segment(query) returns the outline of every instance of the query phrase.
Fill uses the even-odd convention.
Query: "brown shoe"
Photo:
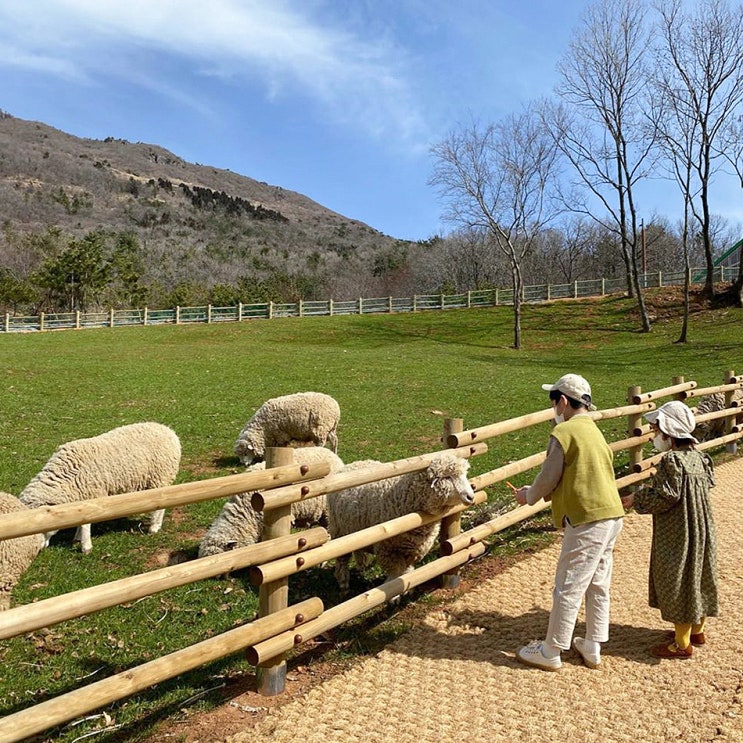
[[[690,639],[692,645],[697,647],[700,646],[705,645],[706,641],[704,632],[695,634],[691,634]],[[675,632],[672,630],[667,633],[668,641],[675,641]]]
[[[675,642],[669,644],[663,643],[659,645],[652,647],[650,652],[654,657],[666,659],[687,659],[692,657],[693,648],[691,644],[685,649],[680,648]]]

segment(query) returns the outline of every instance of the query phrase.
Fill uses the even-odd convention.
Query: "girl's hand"
[[[634,504],[634,493],[629,493],[629,494],[621,497],[622,504],[625,510],[628,510],[632,508]]]

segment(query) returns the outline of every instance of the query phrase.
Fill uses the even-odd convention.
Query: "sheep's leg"
[[[165,509],[162,509],[152,512],[150,519],[149,533],[152,534],[159,532],[162,526],[164,516],[165,512]]]
[[[338,440],[337,435],[335,431],[330,431],[328,434],[327,441],[330,445],[332,451],[337,454],[338,444]]]
[[[414,567],[408,564],[403,560],[393,561],[386,566],[386,577],[385,581],[388,582],[403,575],[413,571]],[[399,604],[402,594],[398,594],[390,599],[389,602],[391,605],[395,605]]]
[[[2,611],[10,609],[11,597],[10,591],[4,590],[0,590],[0,611]]]
[[[336,561],[334,571],[335,577],[338,583],[341,595],[345,595],[349,592],[350,580],[349,555],[344,555],[337,558]]]
[[[78,526],[73,541],[80,542],[82,551],[85,555],[92,551],[91,524],[89,523]]]

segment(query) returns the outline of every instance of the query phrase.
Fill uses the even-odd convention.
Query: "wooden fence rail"
[[[455,575],[460,567],[486,551],[483,540],[549,507],[547,502],[517,507],[467,531],[460,531],[459,518],[465,506],[455,506],[437,517],[415,512],[331,541],[322,527],[288,534],[287,515],[292,503],[352,486],[424,469],[439,451],[342,473],[330,474],[327,465],[289,465],[290,450],[270,450],[266,470],[26,512],[0,515],[0,540],[148,511],[252,491],[255,508],[265,511],[263,541],[252,546],[103,584],[0,612],[0,639],[5,639],[158,592],[240,568],[250,567],[251,582],[259,586],[259,617],[234,630],[0,719],[0,743],[13,743],[243,648],[254,665],[260,690],[268,695],[282,692],[286,653],[324,632],[439,576],[443,582]],[[396,579],[327,609],[317,596],[293,607],[288,606],[288,579],[296,573],[437,520],[442,521],[441,556]],[[732,452],[743,435],[743,427],[733,423],[741,409],[732,402],[733,391],[743,388],[743,381],[728,370],[722,385],[702,388],[677,376],[670,386],[646,392],[631,386],[627,394],[628,405],[591,412],[597,423],[627,417],[627,438],[608,442],[614,452],[628,452],[627,474],[617,474],[617,487],[622,491],[635,487],[653,475],[661,454],[642,454],[653,435],[641,419],[663,397],[682,399],[720,391],[725,394],[726,411],[696,416],[698,421],[724,419],[724,435],[698,445],[703,450],[726,445]],[[456,455],[471,458],[487,451],[485,440],[544,423],[554,416],[551,408],[465,431],[461,419],[446,420],[443,439]],[[487,499],[482,489],[540,466],[546,456],[543,450],[470,478],[479,505]]]

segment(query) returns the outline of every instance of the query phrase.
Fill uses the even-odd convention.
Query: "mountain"
[[[0,111],[0,265],[17,265],[24,239],[56,227],[65,236],[78,239],[95,230],[111,236],[133,234],[144,252],[144,283],[161,286],[164,292],[185,281],[207,288],[216,284],[234,284],[239,277],[259,282],[277,274],[302,278],[322,296],[358,296],[360,275],[374,279],[376,267],[394,265],[411,244],[386,236],[365,224],[332,211],[301,194],[225,170],[188,162],[158,145],[108,138],[103,141],[76,137],[39,122],[25,121]]]

